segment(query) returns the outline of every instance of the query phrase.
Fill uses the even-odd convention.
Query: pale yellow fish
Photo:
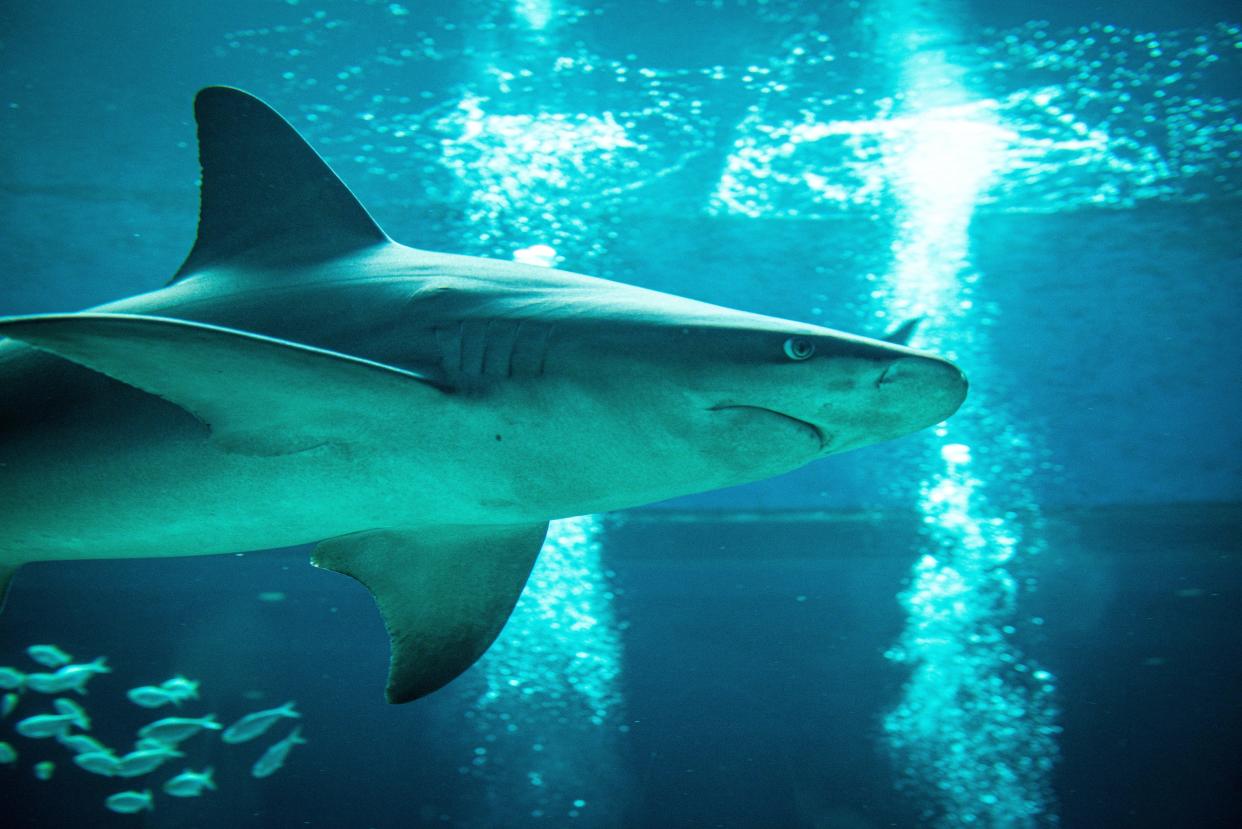
[[[295,745],[305,744],[306,740],[301,738],[301,726],[298,726],[285,738],[269,747],[252,767],[252,776],[259,778],[267,777],[283,767],[288,754]]]
[[[49,668],[58,668],[71,662],[72,657],[54,645],[32,645],[27,648],[27,654],[36,662]]]
[[[291,701],[281,706],[256,712],[246,715],[225,729],[221,737],[225,743],[240,743],[256,738],[264,733],[282,718],[298,718],[302,715],[294,709],[295,702]]]
[[[138,812],[144,809],[153,811],[154,807],[151,793],[149,789],[143,792],[131,791],[125,791],[111,795],[105,801],[106,807],[115,812],[128,814]]]
[[[165,782],[162,787],[164,792],[174,797],[195,797],[200,795],[204,789],[217,790],[212,778],[213,769],[208,766],[203,772],[194,772],[188,769]]]
[[[110,751],[99,751],[79,754],[74,757],[75,764],[92,773],[104,776],[117,776],[120,766],[120,760]]]

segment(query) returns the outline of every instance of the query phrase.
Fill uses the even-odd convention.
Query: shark
[[[552,519],[617,510],[775,476],[830,455],[916,432],[954,414],[967,394],[967,379],[952,362],[905,345],[748,312],[548,267],[415,249],[392,241],[300,133],[263,101],[234,87],[207,87],[194,99],[201,174],[198,237],[172,280],[155,289],[79,312],[0,317],[0,591],[22,564],[32,561],[206,555],[313,544],[312,564],[353,577],[371,591],[391,639],[386,699],[397,704],[418,699],[446,685],[476,661],[498,636],[522,591]]]

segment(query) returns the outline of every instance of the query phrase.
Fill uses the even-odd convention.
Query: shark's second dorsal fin
[[[389,240],[350,191],[289,123],[262,101],[241,90],[227,87],[206,87],[198,93],[195,103],[201,170],[200,215],[196,243],[171,282],[210,267],[242,262],[252,268],[272,269],[324,260]]]

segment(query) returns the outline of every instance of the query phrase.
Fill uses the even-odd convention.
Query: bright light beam
[[[888,42],[900,55],[904,129],[886,131],[881,151],[888,184],[900,204],[890,269],[879,292],[887,315],[900,319],[925,316],[919,344],[961,360],[975,379],[968,410],[934,432],[940,447],[936,465],[920,486],[918,508],[923,518],[925,550],[912,569],[911,585],[898,597],[907,615],[905,631],[886,657],[912,668],[901,699],[884,718],[885,740],[903,772],[903,785],[918,792],[925,804],[925,818],[942,827],[1034,827],[1056,823],[1049,774],[1057,756],[1053,675],[1032,669],[1011,640],[1020,584],[1010,571],[1018,552],[1037,552],[1041,543],[1015,513],[998,514],[986,497],[988,483],[977,469],[972,448],[1003,437],[980,433],[977,413],[986,403],[986,354],[963,352],[954,345],[978,348],[984,338],[962,336],[980,321],[970,298],[969,228],[974,209],[999,171],[1016,136],[993,119],[997,101],[974,101],[945,52],[925,45],[946,40],[942,33],[925,30],[898,34]],[[997,475],[1015,477],[1022,460],[1021,440],[1013,439]],[[902,0],[886,4],[892,20],[905,19]],[[1038,506],[1028,494],[1021,505],[1037,524]]]

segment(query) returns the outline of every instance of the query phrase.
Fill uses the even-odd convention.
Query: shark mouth
[[[827,449],[831,442],[831,438],[819,427],[814,424],[768,408],[750,405],[723,404],[710,407],[709,411],[744,410],[760,413],[765,416],[771,416],[793,425],[803,432],[817,441],[819,445],[820,451]]]

